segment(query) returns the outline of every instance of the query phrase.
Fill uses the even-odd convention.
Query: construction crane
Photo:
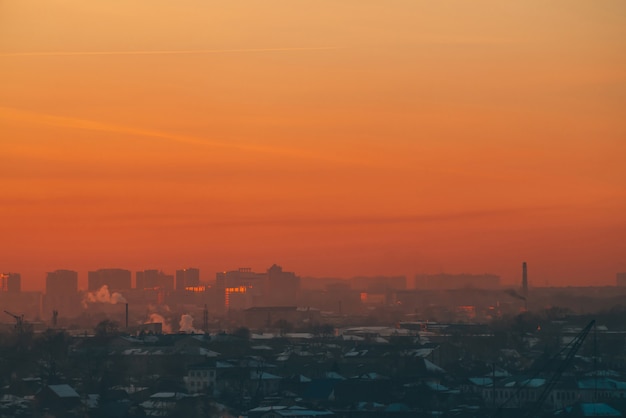
[[[535,402],[529,406],[524,417],[529,418],[539,417],[544,404],[565,370],[569,367],[578,351],[589,333],[595,324],[595,320],[592,320],[579,334],[550,359],[547,365],[558,364],[550,377],[546,381],[545,386]],[[545,371],[546,365],[534,374],[531,378],[526,380],[526,383],[520,386],[517,391],[513,394],[503,403],[499,406],[495,412],[494,417],[500,417],[503,410],[506,405],[514,399],[518,399],[519,393],[525,388],[528,383],[532,381]],[[564,358],[561,357],[566,353]]]
[[[19,334],[23,334],[25,330],[24,323],[25,323],[24,319],[24,315],[17,315],[6,310],[4,310],[5,313],[10,316],[14,318],[16,322],[15,327],[16,332]]]
[[[563,360],[559,362],[557,367],[551,377],[547,382],[543,390],[532,407],[531,407],[526,415],[528,417],[534,417],[539,415],[543,406],[543,405],[554,387],[558,382],[562,374],[569,366],[591,330],[595,324],[595,320],[592,320],[575,338],[553,357],[553,361],[558,362],[562,354],[567,350],[567,354]]]

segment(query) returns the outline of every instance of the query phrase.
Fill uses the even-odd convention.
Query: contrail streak
[[[230,53],[278,52],[317,51],[342,49],[342,47],[287,47],[283,48],[255,48],[233,49],[210,49],[188,50],[168,50],[124,51],[82,51],[66,52],[62,51],[42,52],[20,52],[0,53],[0,57],[38,56],[112,56],[116,55],[120,56],[125,55],[182,55],[205,54]]]
[[[273,155],[281,155],[289,157],[346,164],[364,164],[365,162],[326,154],[322,154],[309,150],[294,148],[228,142],[187,135],[183,135],[156,130],[117,125],[86,119],[46,114],[21,110],[13,108],[0,106],[0,119],[2,117],[29,123],[34,123],[64,128],[106,132],[115,134],[132,135],[143,137],[156,138],[203,147],[210,147],[235,150]]]

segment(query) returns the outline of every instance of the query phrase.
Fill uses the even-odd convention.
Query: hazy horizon
[[[214,282],[217,272],[237,270],[241,268],[250,268],[253,272],[264,273],[273,264],[281,265],[285,271],[292,271],[300,277],[308,279],[339,279],[347,281],[355,277],[394,276],[405,276],[407,283],[407,289],[414,289],[413,279],[419,275],[433,275],[444,274],[455,275],[468,274],[472,275],[493,274],[500,277],[500,286],[505,287],[520,287],[522,275],[521,270],[521,263],[517,276],[505,277],[493,271],[458,271],[438,270],[405,273],[399,272],[394,273],[374,272],[368,272],[359,274],[339,275],[326,274],[320,275],[303,274],[302,272],[296,271],[278,262],[265,265],[249,265],[211,270],[200,268],[200,278],[202,283]],[[63,266],[41,271],[29,270],[25,273],[17,271],[5,271],[1,273],[21,273],[23,291],[45,291],[45,278],[48,272],[59,270],[69,270],[78,272],[78,289],[86,292],[88,272],[100,269],[118,268],[130,271],[134,288],[135,276],[136,272],[147,270],[159,270],[168,275],[175,276],[176,270],[181,270],[187,268],[198,268],[198,264],[178,266],[170,268],[164,268],[154,265],[135,268],[128,268],[127,266],[113,265],[89,267],[85,269],[77,269],[70,266]],[[529,288],[540,287],[616,286],[616,278],[614,273],[613,277],[605,278],[591,282],[574,283],[553,283],[548,276],[541,281],[530,275],[529,280]],[[34,275],[37,275],[41,282],[34,286]]]
[[[614,285],[616,273],[626,271],[626,50],[626,3],[621,1],[481,2],[378,1],[252,2],[78,1],[26,0],[0,3],[0,81],[0,272],[20,272],[24,290],[44,288],[45,272],[63,268],[77,270],[83,288],[88,270],[117,266],[134,271],[157,267],[171,274],[178,268],[199,267],[205,280],[221,270],[249,267],[263,271],[274,262],[301,276],[414,275],[418,273],[494,273],[507,285],[521,281],[521,262],[528,261],[530,285]]]

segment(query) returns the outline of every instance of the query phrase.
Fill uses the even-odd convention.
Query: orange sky
[[[199,266],[206,280],[219,270],[247,267],[262,271],[274,262],[303,276],[484,272],[499,274],[507,284],[520,281],[522,261],[528,261],[531,285],[614,284],[615,273],[626,269],[626,4],[622,0],[541,2],[381,0],[230,1],[0,0],[0,271],[22,272],[24,289],[42,289],[45,272],[64,267],[77,270],[83,287],[87,270],[103,267],[159,268],[171,273],[177,268]]]

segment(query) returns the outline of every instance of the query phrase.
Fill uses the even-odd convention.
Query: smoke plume
[[[165,333],[171,333],[172,331],[170,324],[167,321],[163,316],[157,313],[151,313],[148,318],[148,320],[144,322],[144,324],[159,323],[163,324],[162,325],[162,332]]]
[[[83,300],[83,306],[86,307],[90,303],[104,303],[111,304],[126,303],[127,301],[121,293],[115,292],[111,294],[109,290],[108,285],[104,285],[95,292],[88,292],[85,296]]]
[[[187,314],[183,314],[181,317],[179,324],[179,332],[190,333],[204,333],[200,330],[198,330],[193,327],[193,320],[194,320],[192,316]]]

